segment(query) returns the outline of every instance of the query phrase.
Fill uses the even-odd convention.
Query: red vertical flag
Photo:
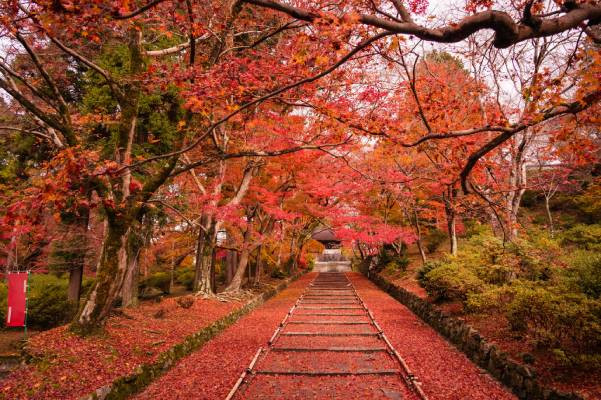
[[[27,271],[22,273],[10,273],[7,275],[8,279],[8,308],[6,316],[6,327],[21,327],[25,326],[26,318],[26,303],[27,289],[28,275]]]

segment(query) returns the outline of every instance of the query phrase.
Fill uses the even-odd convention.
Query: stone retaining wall
[[[496,379],[507,386],[521,399],[536,400],[583,400],[582,396],[572,393],[564,393],[544,387],[537,382],[535,373],[528,368],[511,360],[507,354],[494,345],[488,343],[478,332],[463,321],[452,317],[441,311],[431,304],[412,293],[389,282],[381,276],[376,274],[370,274],[369,279],[404,305],[452,343],[475,363],[487,371]]]
[[[122,377],[88,395],[81,398],[81,400],[120,400],[125,399],[134,394],[140,392],[152,382],[173,367],[178,360],[192,353],[227,328],[232,325],[240,318],[262,304],[267,300],[277,294],[302,275],[299,273],[274,288],[259,295],[239,309],[232,312],[199,331],[189,336],[182,342],[161,353],[155,362],[141,365],[130,375]]]

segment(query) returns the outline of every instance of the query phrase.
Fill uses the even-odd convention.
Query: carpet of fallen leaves
[[[241,373],[249,364],[259,347],[265,347],[277,326],[316,274],[310,273],[302,277],[276,296],[254,311],[242,318],[234,325],[227,329],[200,349],[182,360],[168,372],[149,386],[146,390],[134,398],[139,399],[221,399],[225,398],[239,377]]]
[[[64,326],[41,333],[30,339],[28,346],[29,352],[35,355],[37,361],[14,371],[0,382],[0,399],[76,399],[122,376],[130,374],[141,364],[151,362],[160,354],[190,335],[242,306],[242,302],[221,302],[217,300],[197,299],[191,308],[184,309],[177,305],[175,298],[168,298],[159,303],[148,302],[135,309],[127,309],[125,313],[113,316],[109,320],[104,334],[85,338],[79,337],[69,332]]]
[[[500,384],[470,361],[465,355],[457,350],[430,327],[424,323],[404,306],[378,288],[363,276],[356,273],[349,273],[348,275],[360,296],[396,349],[405,360],[414,374],[422,383],[422,388],[431,400],[496,399],[515,399],[516,397]]]

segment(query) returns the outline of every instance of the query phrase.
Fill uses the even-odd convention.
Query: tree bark
[[[414,207],[413,211],[414,215],[414,224],[416,229],[417,241],[417,245],[423,265],[427,262],[426,255],[423,246],[422,240],[421,229],[419,221],[419,216],[416,208]]]
[[[209,234],[204,229],[200,228],[197,240],[195,259],[195,268],[194,291],[203,294],[212,294],[211,273],[211,265],[209,256],[211,253],[211,246]]]
[[[451,255],[457,255],[457,247],[456,224],[456,214],[452,204],[450,198],[445,197],[444,202],[445,206],[445,210],[447,222],[447,229],[449,237],[450,251]]]
[[[244,234],[244,239],[241,252],[240,253],[237,268],[232,280],[225,290],[227,292],[231,292],[240,290],[246,269],[248,265],[249,256],[251,251],[249,246],[251,237],[251,229],[249,225],[246,230]]]
[[[139,256],[141,248],[138,246],[131,243],[132,239],[130,234],[128,254],[127,266],[124,280],[121,291],[121,295],[122,307],[136,307],[139,303]]]
[[[549,232],[552,238],[554,235],[554,225],[549,203],[550,198],[547,196],[545,196],[545,208],[548,220],[549,226]]]
[[[130,228],[122,224],[109,223],[100,257],[96,279],[96,283],[94,287],[72,327],[76,331],[83,334],[87,334],[97,330],[102,327],[102,323],[106,320],[122,287],[127,269],[129,252],[128,239]]]
[[[259,246],[257,250],[256,264],[255,273],[255,281],[254,279],[255,284],[259,284],[260,282],[260,278],[262,271],[262,256],[261,258],[262,252],[262,246]]]
[[[69,276],[68,297],[69,301],[76,303],[80,303],[79,302],[81,295],[81,291],[83,276],[84,265],[82,264],[76,266],[70,270]]]

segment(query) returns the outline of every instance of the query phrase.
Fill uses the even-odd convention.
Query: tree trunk
[[[208,234],[200,227],[197,242],[195,260],[195,268],[194,291],[204,294],[212,294],[211,275],[211,268],[210,259],[207,254],[210,250],[210,246]]]
[[[250,247],[251,231],[250,225],[246,230],[244,234],[244,238],[242,246],[242,250],[240,251],[238,263],[236,271],[230,283],[225,290],[227,292],[239,291],[241,287],[244,276],[248,264],[249,256],[251,251]]]
[[[235,267],[237,264],[237,252],[236,252],[232,250],[228,250],[226,254],[226,263],[225,261],[226,267],[226,286],[230,284],[232,280],[234,275]]]
[[[138,305],[139,287],[139,257],[140,249],[130,249],[127,268],[121,291],[121,295],[122,307],[135,307]]]
[[[257,250],[256,266],[255,273],[255,281],[254,279],[255,284],[259,284],[260,282],[260,278],[262,271],[262,259],[261,255],[262,251],[262,246],[259,246]]]
[[[421,228],[419,222],[419,218],[416,207],[415,209],[414,207],[414,224],[416,229],[417,239],[417,245],[422,261],[423,264],[425,264],[427,260],[422,241]]]
[[[215,246],[212,246],[210,258],[210,274],[211,290],[213,293],[217,293],[216,272],[216,251]]]
[[[225,292],[230,292],[239,291],[241,287],[245,272],[248,264],[249,254],[250,252],[247,250],[241,250],[237,268],[233,278],[229,285],[226,287]]]
[[[83,334],[88,334],[102,327],[102,323],[106,320],[121,290],[128,265],[129,252],[128,239],[130,228],[121,224],[109,224],[98,264],[96,283],[77,318],[72,325],[72,329]]]
[[[545,195],[545,208],[548,220],[549,226],[549,231],[552,238],[554,235],[554,227],[552,215],[550,209],[549,201],[549,197]]]
[[[81,296],[81,288],[82,284],[84,264],[81,264],[70,270],[69,276],[68,297],[69,301],[71,301],[78,304]]]
[[[457,247],[456,224],[456,217],[455,212],[449,200],[445,200],[445,210],[447,221],[447,228],[449,237],[450,249],[450,253],[453,255],[457,255]]]

